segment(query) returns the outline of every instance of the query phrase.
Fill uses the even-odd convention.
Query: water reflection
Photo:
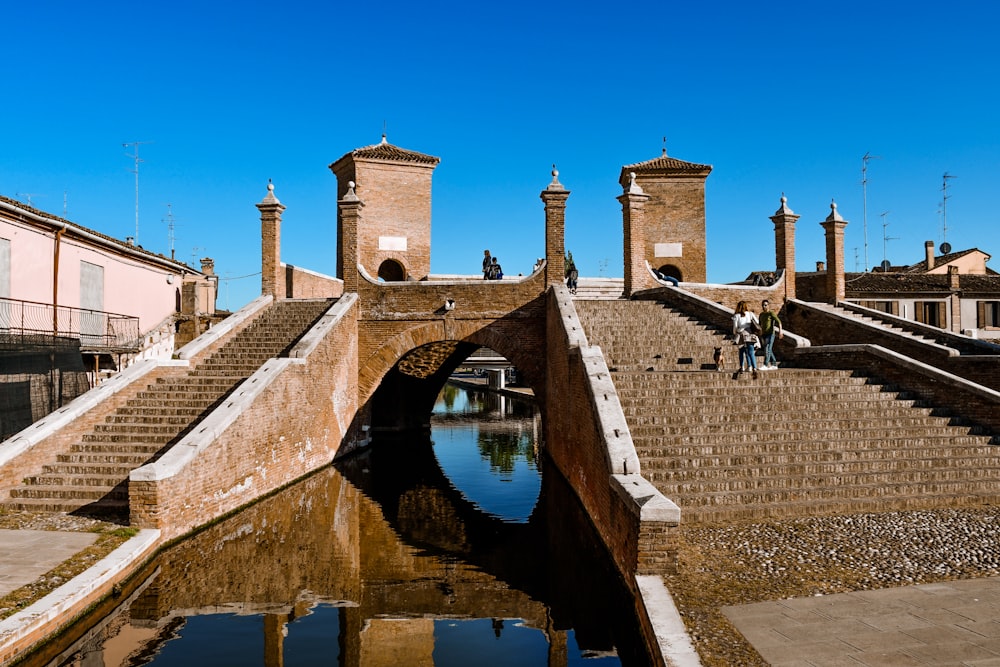
[[[538,481],[538,452],[523,443],[523,433],[534,433],[536,419],[529,403],[525,414],[497,414],[472,428],[456,415],[475,412],[475,395],[455,393],[440,400],[443,425],[436,420],[430,436],[376,442],[366,453],[326,469],[210,527],[163,552],[148,570],[129,584],[117,609],[85,622],[27,662],[32,665],[303,665],[322,664],[373,667],[392,665],[512,665],[646,665],[630,605],[576,501],[557,473]],[[498,471],[495,493],[456,477],[449,480],[462,439],[448,432],[455,427],[476,438],[464,444],[486,469]],[[497,493],[528,498],[513,516],[495,509],[513,503],[492,498]],[[534,471],[534,486],[530,485],[524,470]]]

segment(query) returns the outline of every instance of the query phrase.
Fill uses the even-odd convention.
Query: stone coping
[[[0,667],[9,664],[27,650],[56,631],[70,619],[74,619],[88,607],[108,593],[115,584],[125,579],[158,548],[161,534],[159,530],[140,530],[137,534],[87,570],[25,609],[0,622]]]
[[[187,361],[163,359],[150,359],[135,363],[124,371],[104,381],[99,385],[79,396],[63,407],[47,415],[0,444],[0,467],[7,464],[46,438],[55,433],[157,368],[168,366],[189,366]]]
[[[648,620],[660,650],[664,665],[671,667],[700,667],[702,663],[688,635],[683,621],[669,592],[660,577],[656,575],[636,575],[635,580],[637,589]]]

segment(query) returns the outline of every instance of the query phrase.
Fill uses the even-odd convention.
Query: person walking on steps
[[[772,370],[778,368],[778,363],[773,352],[773,346],[776,338],[783,338],[782,324],[777,314],[770,310],[768,299],[761,302],[762,311],[759,317],[760,327],[762,332],[761,336],[764,350],[764,359],[760,370]]]
[[[753,379],[757,379],[756,349],[759,344],[760,325],[756,316],[750,309],[747,301],[739,301],[732,319],[733,323],[733,332],[739,352],[739,361],[740,367],[734,376],[739,377],[743,372],[751,371]]]
[[[567,287],[572,294],[576,294],[577,290],[578,272],[571,252],[569,252],[566,257],[565,268],[565,275]]]

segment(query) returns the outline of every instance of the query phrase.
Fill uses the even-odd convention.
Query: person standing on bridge
[[[759,319],[760,325],[762,332],[761,337],[763,341],[764,355],[764,359],[760,370],[770,370],[778,368],[778,363],[773,352],[773,347],[776,336],[779,339],[783,337],[782,325],[778,315],[770,309],[768,300],[763,300],[761,304],[762,310]]]
[[[503,277],[502,269],[496,257],[493,257],[490,265],[487,270],[486,278],[490,280],[501,280]]]
[[[751,311],[747,302],[740,300],[732,319],[733,323],[733,331],[739,351],[739,359],[740,369],[735,373],[737,377],[748,370],[752,372],[753,379],[757,379],[756,348],[759,344],[760,325],[756,315]]]
[[[577,269],[571,252],[569,252],[566,257],[565,266],[565,275],[567,287],[572,294],[576,294],[577,290],[578,271]]]
[[[482,264],[483,279],[490,279],[489,275],[493,261],[491,257],[490,250],[486,249],[484,252],[484,256]]]

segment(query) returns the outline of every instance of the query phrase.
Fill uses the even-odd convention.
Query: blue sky
[[[741,280],[750,270],[774,268],[773,215],[783,192],[800,219],[797,225],[797,269],[812,270],[825,253],[821,226],[833,199],[846,220],[846,267],[864,269],[861,157],[870,151],[867,216],[868,263],[905,263],[921,260],[925,241],[943,242],[942,175],[950,173],[946,240],[955,248],[1000,253],[997,183],[1000,164],[1000,40],[1000,2],[639,2],[629,3],[325,2],[36,2],[5,5],[3,55],[7,75],[0,156],[0,193],[120,239],[135,233],[134,147],[121,144],[139,142],[139,244],[169,256],[168,206],[174,220],[174,250],[180,260],[212,256],[223,279],[218,306],[237,308],[259,293],[260,251],[258,203],[272,178],[284,211],[282,260],[324,273],[335,274],[336,188],[328,165],[350,150],[379,142],[384,124],[391,144],[441,157],[433,185],[432,273],[477,273],[483,247],[499,257],[507,274],[527,273],[544,247],[542,191],[555,163],[568,190],[566,242],[584,276],[622,276],[621,216],[617,178],[622,166],[660,156],[665,136],[670,156],[715,167],[707,183],[708,278],[715,283]]]

